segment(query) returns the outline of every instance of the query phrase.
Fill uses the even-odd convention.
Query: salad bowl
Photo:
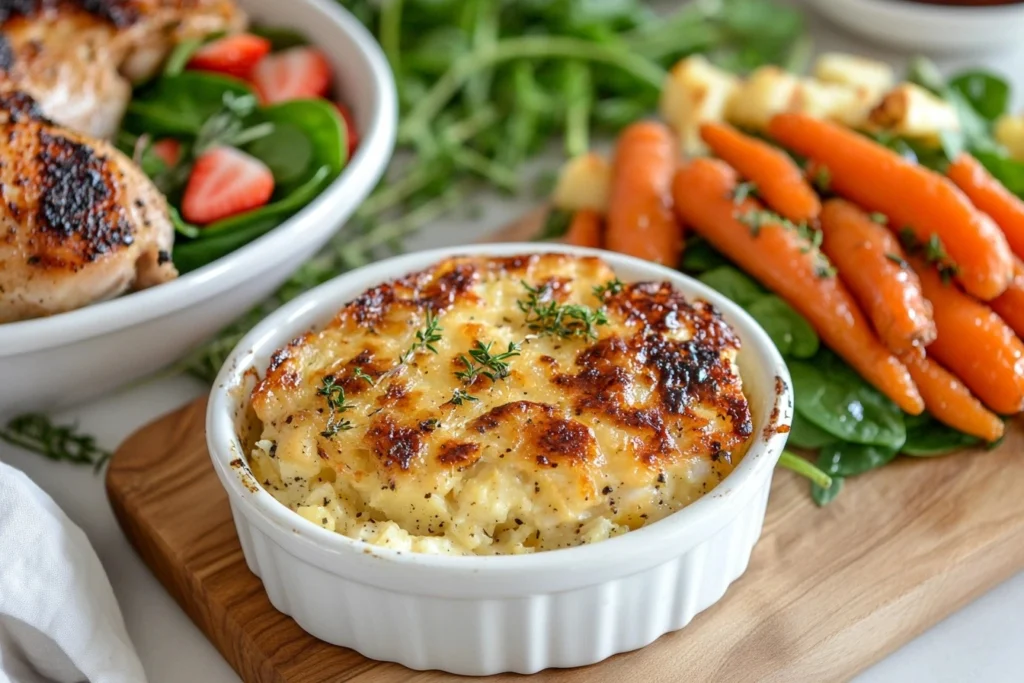
[[[209,264],[162,285],[50,317],[0,324],[0,417],[28,411],[56,409],[109,391],[166,367],[273,292],[340,229],[382,176],[395,145],[397,106],[393,78],[384,55],[372,37],[356,19],[331,0],[239,0],[253,21],[300,32],[324,53],[334,69],[334,88],[348,103],[360,135],[360,145],[343,171],[325,190],[288,220],[263,236]]]

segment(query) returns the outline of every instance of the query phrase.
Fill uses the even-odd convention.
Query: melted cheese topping
[[[255,475],[279,501],[309,520],[328,529],[373,544],[418,552],[460,554],[528,553],[598,541],[659,520],[709,492],[741,459],[752,431],[751,417],[734,361],[740,342],[709,303],[687,300],[667,283],[633,283],[593,292],[616,278],[602,259],[546,254],[507,258],[456,258],[368,291],[343,308],[323,330],[310,332],[277,352],[251,397],[261,432],[250,457]],[[519,350],[487,375],[465,376],[468,365],[479,366],[469,352],[479,343],[490,346],[490,354]],[[536,289],[538,305],[522,310],[530,296],[526,283]],[[570,316],[570,310],[597,321],[589,327]],[[537,308],[546,308],[547,317],[537,322]],[[435,335],[424,335],[435,317]]]

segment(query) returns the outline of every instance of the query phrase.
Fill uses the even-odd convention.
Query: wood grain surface
[[[546,683],[598,683],[704,681],[736,683],[844,681],[998,583],[1024,569],[1024,427],[1017,420],[998,450],[974,450],[934,459],[906,459],[848,482],[843,494],[829,508],[817,509],[809,498],[806,482],[783,470],[776,473],[762,537],[746,572],[721,601],[678,632],[666,635],[647,648],[582,669],[545,671],[532,677]],[[200,400],[137,431],[112,457],[107,476],[107,490],[122,528],[148,566],[245,681],[263,683],[446,681],[458,678],[441,672],[415,672],[394,664],[369,661],[355,652],[318,642],[270,605],[260,582],[246,567],[225,495],[209,461],[204,434],[205,400]],[[522,238],[536,229],[539,213],[504,233],[503,239]],[[524,677],[506,674],[491,679],[510,682]]]

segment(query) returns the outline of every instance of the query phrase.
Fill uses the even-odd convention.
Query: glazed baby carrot
[[[608,249],[674,267],[678,264],[682,252],[683,240],[682,230],[671,210],[670,187],[676,164],[676,145],[668,128],[664,124],[643,120],[624,129],[618,141],[612,167],[612,182],[607,219],[606,245]]]
[[[908,369],[923,398],[928,412],[939,421],[962,432],[975,436],[991,443],[1002,437],[1004,430],[1004,423],[998,416],[986,409],[980,401],[972,395],[969,389],[943,367],[924,355],[916,356],[905,359]]]
[[[910,228],[923,244],[936,235],[959,270],[958,280],[969,293],[983,300],[992,300],[1006,289],[1012,276],[1012,255],[1005,238],[986,223],[964,194],[948,179],[912,162],[850,129],[805,115],[785,113],[774,116],[768,125],[771,136],[782,144],[825,165],[829,170],[831,189],[870,211],[884,212],[893,222],[892,229]]]
[[[935,268],[912,256],[910,263],[918,274],[925,297],[932,303],[938,338],[928,347],[928,354],[938,361],[955,375],[989,408],[1000,414],[1014,414],[1024,409],[1024,344],[992,309],[967,295],[951,283],[944,282]]]
[[[839,275],[869,318],[882,341],[893,353],[900,355],[922,349],[936,337],[930,304],[923,297],[918,278],[906,263],[903,251],[894,235],[881,224],[852,204],[842,199],[832,199],[825,202],[820,219],[823,236],[822,249],[838,270]]]
[[[581,209],[574,213],[568,230],[565,236],[564,242],[571,245],[586,247],[600,248],[602,244],[602,218],[597,212],[589,209]]]
[[[923,409],[923,402],[906,368],[879,340],[843,283],[831,272],[828,261],[799,231],[764,211],[758,202],[748,198],[738,201],[733,196],[736,184],[736,171],[720,160],[698,159],[678,171],[673,182],[675,209],[684,223],[690,226],[750,275],[788,302],[810,322],[825,343],[843,358],[868,381],[910,414],[919,414]]]
[[[700,132],[702,139],[715,154],[737,170],[740,176],[754,184],[761,199],[771,208],[784,217],[796,223],[808,223],[816,219],[821,209],[820,199],[805,179],[799,166],[783,151],[767,143],[744,134],[725,123],[709,122],[701,125]]]
[[[1009,288],[998,298],[990,302],[992,309],[1012,328],[1019,338],[1024,339],[1024,263],[1018,260],[1015,269],[1015,277]]]
[[[1024,258],[1024,202],[989,174],[982,164],[969,154],[963,152],[947,169],[947,175],[967,196],[978,209],[991,217],[1002,231],[1013,252],[1020,258]]]

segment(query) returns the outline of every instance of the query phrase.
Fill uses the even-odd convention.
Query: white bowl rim
[[[242,512],[251,521],[273,530],[290,544],[300,543],[307,560],[337,574],[340,562],[368,556],[427,571],[463,574],[511,575],[599,563],[604,566],[623,558],[635,558],[637,566],[651,556],[651,545],[676,547],[671,541],[691,537],[696,527],[717,530],[730,521],[729,509],[754,495],[768,468],[774,468],[786,442],[793,409],[792,384],[786,364],[765,331],[745,311],[713,289],[677,271],[644,260],[607,251],[547,243],[493,243],[435,249],[391,258],[348,272],[308,292],[270,315],[240,340],[222,368],[214,384],[206,414],[208,448],[219,478],[227,491],[234,513]],[[329,320],[339,307],[367,288],[455,255],[503,256],[553,252],[602,257],[612,268],[629,267],[654,280],[667,280],[690,291],[686,295],[710,301],[738,331],[744,344],[767,359],[766,376],[775,375],[776,395],[763,397],[767,425],[754,425],[753,441],[742,461],[715,489],[688,506],[651,525],[593,544],[521,555],[479,556],[453,556],[399,551],[352,539],[314,524],[284,506],[253,479],[234,427],[234,417],[238,404],[232,397],[232,388],[239,386],[257,351],[270,352],[305,331],[307,326],[297,326],[296,319],[315,313],[319,321]]]
[[[1019,21],[1024,15],[1024,2],[1007,5],[970,6],[964,5],[936,5],[905,0],[845,0],[842,4],[837,0],[812,0],[814,4],[822,11],[832,16],[844,15],[849,12],[858,12],[862,19],[872,16],[897,21],[924,20],[930,23],[955,22],[961,27],[965,24],[976,30],[986,26],[1007,21]]]
[[[894,12],[915,13],[919,12],[929,14],[934,17],[960,21],[975,19],[991,20],[1002,18],[1017,17],[1024,8],[1024,3],[1020,2],[1004,5],[942,5],[918,2],[910,0],[857,0],[866,5],[870,5],[880,10],[890,10]]]
[[[367,76],[375,86],[367,124],[361,131],[360,145],[339,176],[312,201],[283,223],[266,234],[207,265],[164,284],[52,316],[0,324],[0,356],[11,355],[58,346],[121,329],[169,314],[239,285],[251,275],[246,269],[281,252],[302,233],[305,226],[315,219],[330,220],[328,213],[333,198],[353,192],[355,186],[368,184],[370,188],[383,173],[390,159],[397,133],[398,107],[394,80],[387,60],[374,38],[356,18],[339,4],[328,0],[304,0],[346,33],[362,54],[368,66]]]

